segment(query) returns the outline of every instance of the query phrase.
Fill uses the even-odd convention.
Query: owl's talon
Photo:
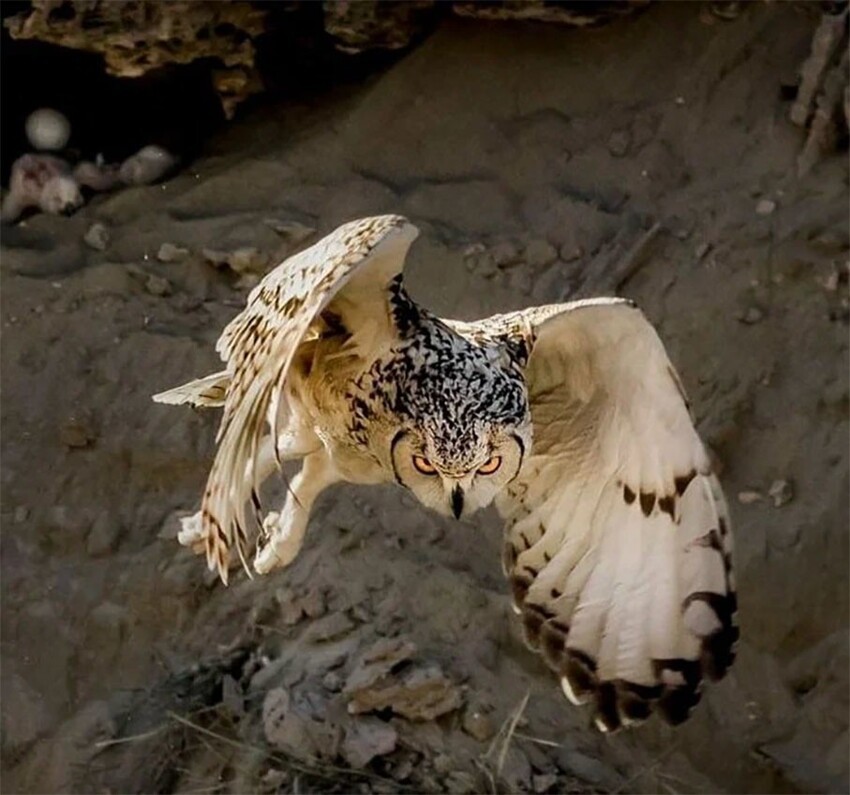
[[[205,549],[204,538],[200,511],[194,514],[180,519],[181,528],[177,535],[177,539],[180,544],[191,548],[197,554],[202,553]]]

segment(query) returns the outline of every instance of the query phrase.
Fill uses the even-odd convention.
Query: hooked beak
[[[464,493],[460,486],[461,485],[455,485],[451,493],[451,507],[453,515],[456,519],[460,519],[464,506]]]

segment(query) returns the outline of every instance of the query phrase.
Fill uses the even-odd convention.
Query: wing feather
[[[276,441],[289,413],[287,391],[290,368],[300,345],[315,335],[315,325],[323,311],[339,299],[357,308],[347,320],[354,324],[383,317],[385,332],[390,326],[387,290],[392,279],[400,273],[406,253],[418,230],[402,216],[380,216],[347,223],[311,247],[290,258],[271,272],[251,291],[246,307],[224,330],[215,348],[225,362],[228,379],[222,420],[217,434],[218,448],[207,482],[201,508],[202,529],[208,564],[227,583],[231,547],[235,544],[244,566],[247,541],[246,502],[256,493],[255,464],[261,439],[271,430]],[[381,330],[370,329],[368,333],[373,343]]]
[[[562,305],[542,307],[521,313],[532,329],[533,345],[526,373],[534,432],[533,448],[519,476],[497,505],[507,519],[504,564],[529,642],[561,677],[565,694],[576,703],[594,701],[596,725],[607,731],[646,718],[655,707],[672,724],[684,720],[699,699],[702,674],[719,679],[732,662],[737,638],[731,532],[723,494],[692,421],[681,384],[654,329],[631,303],[620,299],[595,299]]]

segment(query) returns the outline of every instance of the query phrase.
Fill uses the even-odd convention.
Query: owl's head
[[[527,419],[519,423],[474,422],[462,428],[448,428],[442,423],[434,423],[399,431],[393,439],[391,453],[396,480],[414,494],[422,504],[444,515],[459,519],[489,505],[495,497],[519,472],[531,443],[531,425]]]

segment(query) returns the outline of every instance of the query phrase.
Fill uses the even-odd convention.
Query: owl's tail
[[[226,371],[221,371],[205,377],[191,381],[185,384],[152,396],[153,401],[160,403],[173,405],[190,404],[197,407],[222,407],[225,402],[225,397],[230,381],[230,374]]]

